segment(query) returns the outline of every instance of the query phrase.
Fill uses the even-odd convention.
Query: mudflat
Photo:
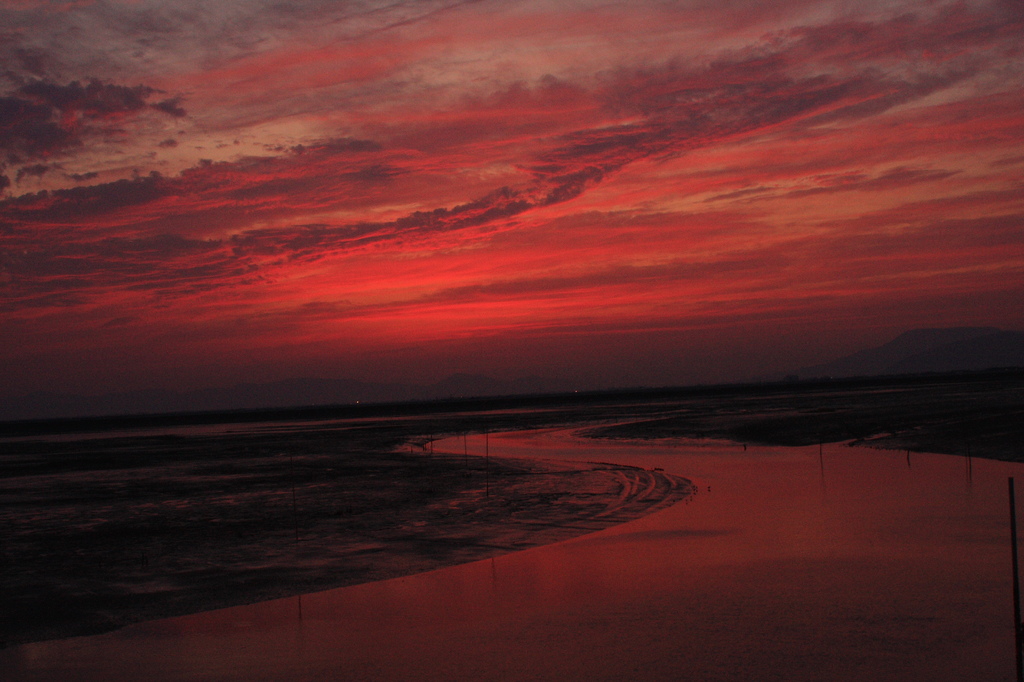
[[[663,473],[605,463],[572,463],[486,457],[486,432],[567,426],[591,437],[627,439],[706,438],[781,445],[844,441],[883,447],[1005,459],[1024,459],[1024,372],[989,372],[965,375],[603,393],[585,395],[469,400],[397,406],[345,406],[284,411],[152,416],[0,424],[0,569],[0,641],[5,645],[107,631],[134,622],[213,609],[405,575],[566,539],[650,513],[688,495],[687,481]],[[462,450],[443,453],[432,448],[435,437],[462,435]]]
[[[386,449],[372,439],[319,425],[276,432],[107,437],[15,443],[6,456],[1,488],[0,523],[4,529],[0,637],[5,645],[102,632],[133,623],[407,575],[570,538],[647,514],[688,494],[686,480],[626,466],[488,458],[477,454],[430,453],[429,447]]]

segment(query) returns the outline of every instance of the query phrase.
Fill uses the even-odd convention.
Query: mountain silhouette
[[[373,383],[347,379],[297,378],[265,383],[242,383],[231,386],[181,392],[161,389],[111,393],[90,396],[39,392],[0,402],[0,420],[213,411],[297,407],[383,402],[539,394],[568,390],[561,382],[532,377],[508,381],[477,374],[458,373],[432,384]],[[1002,330],[992,327],[956,327],[952,328],[911,330],[878,347],[863,350],[831,362],[802,368],[793,373],[802,378],[864,376],[978,370],[1000,367],[1024,367],[1024,332]]]
[[[827,363],[801,368],[795,374],[801,377],[841,377],[979,370],[1006,367],[1024,367],[1024,332],[1005,331],[992,327],[956,327],[910,330],[881,346],[863,350]]]

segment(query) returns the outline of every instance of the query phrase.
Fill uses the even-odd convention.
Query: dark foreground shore
[[[6,645],[106,631],[131,623],[394,577],[566,539],[647,514],[688,494],[686,482],[663,474],[607,464],[576,464],[485,458],[480,435],[471,436],[463,452],[431,454],[432,437],[540,427],[575,428],[589,437],[631,439],[712,438],[783,446],[845,441],[872,446],[1024,461],[1024,372],[990,372],[970,375],[481,400],[397,406],[367,406],[211,415],[170,415],[0,425],[0,613],[0,643]]]
[[[347,428],[295,427],[276,432],[105,438],[11,444],[18,452],[4,455],[0,524],[3,528],[0,639],[5,645],[103,632],[137,622],[311,592],[421,572],[571,538],[650,513],[687,495],[687,482],[667,474],[608,464],[578,464],[433,453],[427,448],[388,450],[376,438],[357,433],[365,424]]]

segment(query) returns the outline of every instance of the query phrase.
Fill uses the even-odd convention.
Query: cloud
[[[71,118],[64,124],[74,126],[77,118],[96,119],[117,117],[126,113],[139,111],[146,106],[146,99],[156,91],[152,88],[143,85],[130,87],[102,82],[96,79],[91,79],[84,85],[77,81],[62,85],[42,80],[31,81],[21,86],[17,92],[18,96],[46,105],[61,112],[63,118]]]
[[[107,215],[120,209],[148,204],[172,191],[168,180],[155,171],[147,176],[131,180],[120,180],[104,184],[28,194],[6,200],[0,206],[0,225],[30,227],[34,225],[42,227],[58,224],[87,226],[91,218]]]
[[[36,78],[24,83],[0,99],[0,150],[7,152],[9,162],[19,158],[38,159],[66,152],[81,145],[93,134],[115,125],[127,117],[137,115],[147,107],[147,99],[156,93],[156,89],[144,85],[124,86],[91,79],[85,82],[73,81],[64,85]],[[166,112],[166,107],[154,107]]]
[[[200,164],[173,178],[154,172],[134,179],[11,198],[0,209],[0,218],[9,230],[23,235],[42,226],[88,234],[111,230],[118,236],[74,242],[64,252],[49,245],[37,247],[38,258],[20,260],[19,273],[54,284],[62,275],[70,288],[88,289],[86,274],[112,285],[169,290],[177,277],[184,286],[224,286],[253,280],[253,273],[299,263],[310,263],[388,243],[398,244],[481,227],[499,227],[528,213],[573,201],[638,161],[656,161],[782,129],[870,117],[959,82],[968,76],[960,69],[929,71],[909,75],[880,71],[873,60],[892,54],[880,37],[907,20],[897,18],[877,27],[841,21],[818,30],[798,29],[772,36],[765,42],[694,64],[670,59],[659,65],[621,69],[601,78],[590,91],[546,78],[533,89],[518,84],[463,110],[464,116],[513,117],[524,103],[556,112],[568,102],[605,111],[605,118],[567,132],[559,119],[548,119],[553,133],[531,139],[519,183],[501,185],[459,203],[409,211],[392,219],[310,222],[304,218],[348,206],[381,201],[380,189],[433,172],[443,173],[489,144],[481,138],[454,139],[430,158],[369,140],[347,138],[280,148],[278,155]],[[35,81],[17,90],[15,104],[50,126],[67,119],[63,134],[75,135],[82,121],[105,120],[142,111],[155,90],[144,86],[129,88],[92,81],[61,86]],[[818,186],[790,191],[790,197],[837,191],[875,191],[946,179],[954,172],[896,167],[874,177],[857,173],[811,179]],[[418,139],[438,137],[429,122],[401,140],[414,150]],[[875,45],[869,49],[847,37],[863,32]],[[931,44],[925,39],[916,39],[917,50]],[[933,29],[932,42],[947,34]],[[982,41],[981,32],[966,34]],[[126,263],[137,258],[136,270]],[[836,39],[823,43],[825,33]]]
[[[790,27],[700,58],[612,56],[593,74],[555,64],[559,77],[496,73],[491,78],[433,86],[424,69],[398,84],[391,69],[344,72],[359,84],[361,100],[322,65],[358,49],[310,56],[267,31],[265,49],[250,41],[259,31],[248,29],[207,50],[218,51],[212,78],[248,84],[236,96],[252,99],[255,114],[220,113],[217,122],[272,121],[283,111],[297,134],[257,136],[263,154],[195,164],[179,174],[142,172],[130,179],[13,197],[0,203],[5,304],[39,310],[56,303],[127,309],[161,307],[219,306],[230,320],[287,310],[325,322],[354,319],[397,325],[428,321],[439,338],[456,327],[634,329],[688,324],[685,319],[792,314],[839,299],[882,295],[885,277],[900,277],[901,287],[933,276],[952,288],[955,277],[939,271],[965,255],[998,270],[998,244],[1010,243],[1019,214],[1007,211],[1011,194],[986,197],[960,186],[946,205],[916,201],[914,193],[946,181],[997,185],[1002,182],[929,155],[942,148],[965,158],[973,148],[1009,140],[1001,154],[1012,159],[1014,101],[1002,101],[1001,118],[975,95],[998,86],[979,77],[1005,62],[1014,38],[989,11],[961,6],[873,20],[844,18],[817,26]],[[90,126],[107,130],[148,110],[182,119],[181,100],[144,87],[90,89],[85,80],[12,92],[1,104],[39,128],[10,134],[38,158],[85,143]],[[741,199],[785,197],[802,206],[843,191],[872,198],[897,193],[886,212],[837,204],[828,219],[782,213],[781,201],[758,214]],[[152,134],[146,145],[193,153],[187,125],[209,104],[189,92],[189,120]],[[666,208],[699,191],[712,194],[724,211],[703,216],[707,225]],[[420,17],[408,4],[380,21],[361,5],[364,34]],[[260,65],[274,65],[285,100],[264,102]],[[318,141],[308,130],[309,111],[330,122],[338,137]],[[272,10],[300,24],[314,14],[314,3]],[[324,87],[294,87],[290,72],[330,80]],[[952,207],[1005,217],[940,219]],[[195,20],[211,31],[213,13],[243,11],[210,7]],[[626,216],[618,223],[596,209],[603,201]],[[170,22],[172,36],[184,20],[159,12],[149,19]],[[68,177],[82,183],[99,176],[76,172]],[[879,263],[899,263],[900,273],[888,273]]]
[[[16,182],[20,182],[25,177],[35,177],[39,178],[46,174],[51,168],[51,166],[44,164],[32,164],[34,165],[25,166],[19,169],[16,176]]]
[[[968,4],[964,3],[937,4],[932,8],[920,7],[880,21],[846,19],[822,24],[801,26],[784,32],[779,38],[793,41],[790,51],[791,59],[833,63],[838,65],[879,60],[898,60],[910,63],[940,63],[964,59],[970,60],[979,56],[979,47],[982,51],[999,46],[1010,47],[1024,20],[1024,14],[1019,3],[997,2]]]
[[[11,275],[4,307],[10,310],[26,307],[44,307],[52,304],[55,296],[63,296],[77,304],[85,303],[99,294],[113,289],[140,290],[152,293],[173,293],[180,296],[231,282],[245,281],[255,267],[230,256],[219,243],[162,235],[149,238],[70,239],[62,243],[5,253],[0,259],[0,268]]]
[[[809,178],[809,182],[817,186],[783,192],[777,196],[781,198],[796,199],[815,195],[857,191],[866,192],[881,192],[902,189],[921,183],[929,183],[944,180],[957,175],[960,171],[950,170],[934,170],[897,167],[886,171],[874,177],[867,177],[863,174],[818,176]]]
[[[40,158],[81,144],[79,137],[71,130],[61,126],[55,119],[55,112],[52,107],[17,96],[0,97],[0,149],[8,153],[8,159],[21,158]]]
[[[187,114],[186,110],[180,106],[183,97],[176,97],[163,100],[159,102],[149,105],[154,109],[171,115],[177,118],[185,117]]]
[[[101,325],[102,328],[117,328],[127,326],[139,321],[140,318],[133,316],[120,316],[122,317],[113,318],[109,320]]]

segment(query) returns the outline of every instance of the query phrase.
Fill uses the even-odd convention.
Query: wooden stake
[[[1010,521],[1012,567],[1013,602],[1014,614],[1016,678],[1018,682],[1024,682],[1024,630],[1022,630],[1018,555],[1015,499],[1014,478],[1009,476],[1008,481]]]
[[[291,485],[293,508],[293,522],[295,537],[295,541],[298,542],[299,538],[299,533],[297,523],[297,509],[295,485],[295,480],[293,458],[293,454],[289,454],[289,462]]]

